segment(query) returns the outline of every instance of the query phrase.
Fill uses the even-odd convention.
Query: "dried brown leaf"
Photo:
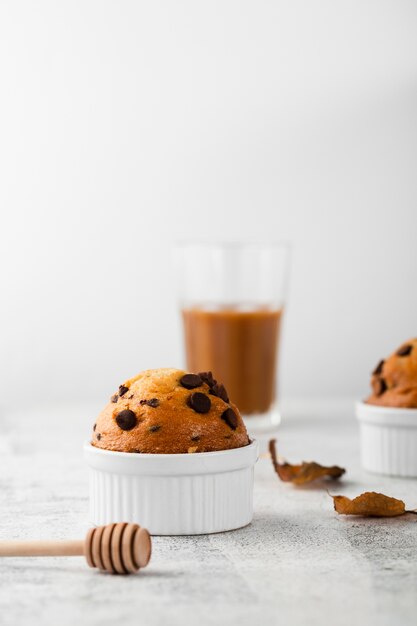
[[[379,493],[373,492],[366,492],[353,499],[343,496],[332,496],[335,510],[340,514],[349,515],[358,515],[372,517],[390,517],[399,516],[411,511],[406,511],[405,507],[405,503],[401,500]]]
[[[338,479],[345,473],[345,469],[337,466],[326,467],[314,462],[304,462],[299,465],[293,465],[286,462],[280,463],[276,451],[276,440],[272,439],[269,443],[269,449],[273,464],[275,470],[281,480],[287,482],[291,482],[296,485],[303,485],[318,479],[328,478],[331,479]]]

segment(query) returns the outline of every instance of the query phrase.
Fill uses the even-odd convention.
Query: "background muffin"
[[[376,405],[392,407],[413,408],[417,408],[417,339],[411,339],[403,344],[390,356],[387,359],[380,361],[372,374],[371,383],[373,392],[365,402]]]
[[[215,380],[210,372],[192,374],[176,369],[158,369],[144,371],[122,384],[98,417],[93,427],[92,444],[97,447],[109,450],[139,453],[192,453],[231,449],[247,445],[249,441],[246,429],[237,407],[230,402],[225,388]]]

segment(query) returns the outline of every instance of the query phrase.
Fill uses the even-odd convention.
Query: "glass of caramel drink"
[[[226,387],[230,400],[237,405],[251,431],[267,429],[279,424],[280,418],[277,401],[279,339],[288,279],[289,246],[281,243],[230,243],[204,244],[186,243],[177,246],[178,268],[178,278],[182,316],[183,320],[187,369],[192,372],[212,371],[214,377]]]

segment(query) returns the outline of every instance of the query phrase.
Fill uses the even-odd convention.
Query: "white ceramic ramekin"
[[[90,521],[97,526],[119,521],[134,522],[146,528],[154,535],[184,535],[214,533],[243,527],[251,522],[253,515],[253,488],[254,466],[258,456],[258,445],[255,440],[247,446],[224,451],[188,454],[145,454],[116,452],[99,449],[86,442],[84,447],[85,457],[90,469]]]
[[[404,477],[417,477],[417,409],[382,407],[359,402],[356,406],[356,413],[360,426],[361,450],[361,458],[364,469],[378,473]]]

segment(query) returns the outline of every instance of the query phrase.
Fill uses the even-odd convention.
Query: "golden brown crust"
[[[149,453],[185,453],[202,452],[231,449],[247,445],[249,441],[245,425],[236,406],[211,393],[209,384],[204,382],[196,388],[186,389],[179,380],[187,373],[176,369],[156,369],[143,372],[125,382],[99,415],[94,426],[92,437],[92,445],[104,449],[115,451]],[[206,398],[194,397],[202,402],[204,411],[209,403],[209,411],[201,414],[189,406],[192,393],[202,393]]]
[[[382,406],[404,408],[417,408],[417,338],[415,338],[403,343],[397,350],[386,359],[378,364],[372,375],[371,381],[372,393],[366,401],[370,404]]]

